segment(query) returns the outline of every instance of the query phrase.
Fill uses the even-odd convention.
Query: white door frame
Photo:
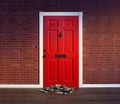
[[[79,66],[78,73],[79,71],[78,76],[79,76],[78,81],[79,84],[77,85],[80,87],[82,87],[83,80],[83,76],[81,75],[83,75],[82,70],[83,66],[82,65],[82,42],[83,44],[82,40],[83,42],[82,35],[82,20],[83,22],[82,17],[83,13],[81,12],[39,12],[39,81],[40,87],[43,87],[43,16],[78,16],[79,20],[78,27],[79,34],[78,32],[79,38],[79,44],[78,42],[79,46]]]

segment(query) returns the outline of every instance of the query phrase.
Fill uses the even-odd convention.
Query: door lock
[[[45,48],[43,51],[44,52],[46,52]]]

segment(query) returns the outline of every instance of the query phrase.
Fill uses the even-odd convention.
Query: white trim
[[[36,84],[0,84],[0,88],[40,88],[40,85]]]
[[[83,32],[82,34],[83,30],[82,32],[83,24],[82,25],[83,22],[82,17],[83,19],[83,15],[80,11],[79,16],[79,30],[78,28],[79,32],[79,44],[78,42],[79,46],[79,87],[82,87],[83,81],[83,38],[82,36]]]
[[[43,14],[41,11],[39,14],[39,81],[40,87],[43,87]]]
[[[82,73],[82,67],[83,69],[82,60],[82,43],[83,45],[82,36],[82,17],[83,13],[81,12],[39,12],[39,71],[40,75],[39,73],[40,78],[39,79],[40,87],[43,87],[43,57],[42,59],[43,53],[43,16],[78,16],[79,18],[79,35],[78,33],[79,37],[79,77],[78,81],[79,79],[78,83],[78,86],[81,87],[82,87],[83,80],[82,82],[83,79],[82,76],[83,78]]]
[[[120,84],[83,84],[82,87],[85,88],[120,88]]]
[[[40,14],[39,12],[40,16],[78,16],[82,14],[82,12],[40,12]]]

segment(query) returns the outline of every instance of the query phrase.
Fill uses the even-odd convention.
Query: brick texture
[[[0,84],[37,84],[38,82],[38,46],[38,12],[40,8],[42,8],[40,0],[36,0],[34,3],[34,0],[8,0],[4,1],[1,0],[0,3]]]
[[[38,56],[39,56],[38,51],[39,50],[38,41],[39,34],[38,33],[38,28],[39,24],[38,23],[39,19],[38,15],[39,11],[83,11],[83,68],[83,80],[84,84],[120,84],[120,29],[120,1],[118,0],[0,0],[0,84],[38,84],[39,80],[38,71],[39,71],[38,66],[39,68],[38,61],[39,61]]]
[[[84,81],[82,81],[86,84],[120,84],[120,76],[119,78],[120,72],[120,62],[119,64],[120,58],[120,29],[120,14],[118,10],[120,9],[120,1],[114,0],[90,0],[83,3],[87,5],[85,6],[84,7],[84,17],[83,36],[83,73]]]

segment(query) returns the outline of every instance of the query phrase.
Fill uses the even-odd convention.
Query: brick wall
[[[37,84],[38,82],[38,14],[39,10],[42,6],[41,7],[41,2],[40,0],[36,0],[34,3],[34,0],[1,0],[0,3],[0,84]]]
[[[120,76],[119,78],[120,72],[120,28],[120,12],[119,14],[120,5],[119,7],[120,1],[114,0],[89,0],[86,3],[85,7],[84,5],[84,17],[83,36],[83,54],[84,72],[83,70],[84,76],[84,81],[82,82],[89,84],[120,84]]]
[[[38,15],[39,11],[83,11],[83,39],[83,78],[83,82],[87,84],[105,84],[109,83],[114,84],[120,84],[120,63],[119,65],[120,59],[120,21],[120,17],[119,19],[120,14],[119,9],[120,11],[120,0],[0,0],[0,84],[38,84],[38,47],[39,49],[38,42],[38,36],[39,38],[38,29]]]

